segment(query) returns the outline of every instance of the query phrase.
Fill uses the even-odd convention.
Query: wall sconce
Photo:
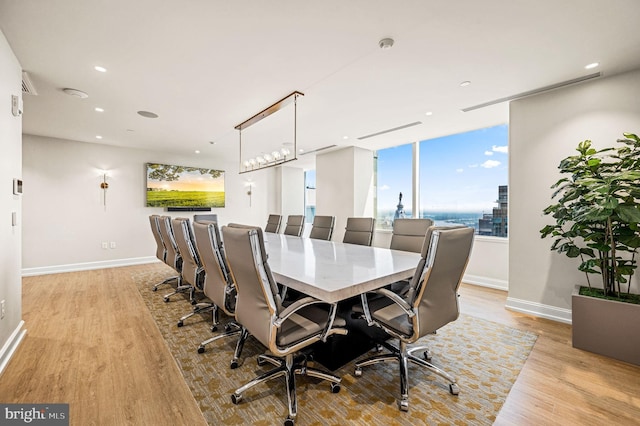
[[[246,183],[245,181],[245,186],[248,188],[246,193],[249,197],[249,205],[251,208],[252,202],[252,196],[253,182],[251,181],[247,181]]]
[[[105,170],[102,174],[102,182],[100,183],[100,187],[103,191],[103,204],[106,210],[106,196],[107,190],[109,187],[109,185],[107,181],[107,174]]]

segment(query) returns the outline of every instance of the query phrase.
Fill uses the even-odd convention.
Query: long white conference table
[[[270,233],[264,233],[269,265],[276,279],[279,283],[327,302],[333,303],[377,289],[412,276],[420,260],[420,254],[416,253],[306,238]]]

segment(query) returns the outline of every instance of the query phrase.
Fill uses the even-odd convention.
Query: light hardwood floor
[[[0,379],[0,402],[17,403],[65,402],[70,404],[71,425],[205,425],[201,413],[131,279],[133,272],[167,267],[158,264],[32,277],[23,279],[23,315],[28,333]],[[498,416],[496,425],[640,425],[640,368],[572,348],[570,326],[508,311],[504,307],[507,293],[464,284],[461,289],[461,309],[465,313],[536,333],[539,337],[527,361]],[[629,336],[640,343],[640,336]]]

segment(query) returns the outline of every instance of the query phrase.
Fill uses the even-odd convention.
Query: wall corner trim
[[[12,357],[22,341],[27,331],[26,329],[23,329],[25,323],[22,319],[16,328],[9,337],[7,341],[0,350],[0,377]]]
[[[572,323],[571,316],[571,310],[569,309],[555,307],[525,300],[508,297],[505,305],[506,309],[522,313],[563,323],[570,324]]]
[[[478,286],[507,291],[509,290],[509,285],[508,281],[487,277],[480,276],[476,275],[465,274],[463,277],[462,282],[466,284],[470,284]]]

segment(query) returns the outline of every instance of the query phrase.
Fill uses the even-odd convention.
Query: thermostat
[[[23,190],[23,184],[22,180],[18,179],[13,179],[13,194],[17,195],[22,194]]]

